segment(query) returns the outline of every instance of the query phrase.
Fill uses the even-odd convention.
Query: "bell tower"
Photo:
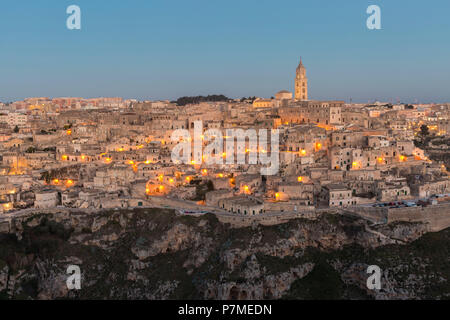
[[[298,100],[308,100],[308,81],[306,75],[306,70],[302,62],[302,60],[300,57],[300,62],[296,70],[295,87],[295,99]]]

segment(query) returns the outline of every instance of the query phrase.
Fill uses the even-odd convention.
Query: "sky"
[[[280,90],[294,90],[295,71],[301,55],[307,71],[310,99],[336,99],[357,102],[379,101],[406,102],[450,102],[450,0],[423,1],[419,0],[307,0],[126,0],[1,0],[0,5],[0,102],[12,101],[34,96],[59,97],[86,97],[119,96],[124,98],[151,99],[175,99],[181,96],[223,94],[231,98],[250,96],[270,97]],[[367,7],[375,4],[381,8],[381,30],[370,30],[366,27]],[[77,4],[81,10],[81,30],[68,30],[66,7]]]

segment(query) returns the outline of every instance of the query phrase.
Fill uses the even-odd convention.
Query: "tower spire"
[[[295,99],[300,100],[308,100],[308,81],[306,75],[306,69],[303,64],[302,62],[302,58],[300,55],[300,61],[296,71],[295,88]]]

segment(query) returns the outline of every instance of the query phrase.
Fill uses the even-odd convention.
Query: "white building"
[[[51,208],[56,207],[59,203],[59,196],[57,191],[53,190],[43,190],[43,191],[35,193],[35,202],[34,204],[35,208]]]

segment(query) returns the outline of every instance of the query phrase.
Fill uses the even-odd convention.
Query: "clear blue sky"
[[[2,0],[0,4],[0,101],[8,101],[33,96],[79,96],[83,97],[114,96],[143,99],[172,99],[186,95],[224,94],[230,97],[255,96],[270,97],[283,88],[293,91],[295,70],[301,55],[307,70],[311,99],[340,99],[366,102],[370,99],[430,102],[450,102],[450,2],[446,0],[421,1],[415,0],[307,0],[229,0],[225,1],[211,0],[72,0]],[[366,9],[369,4],[378,4],[382,11],[382,30],[371,31],[366,28]],[[80,5],[82,13],[82,29],[78,31],[66,29],[66,7],[72,4]]]

